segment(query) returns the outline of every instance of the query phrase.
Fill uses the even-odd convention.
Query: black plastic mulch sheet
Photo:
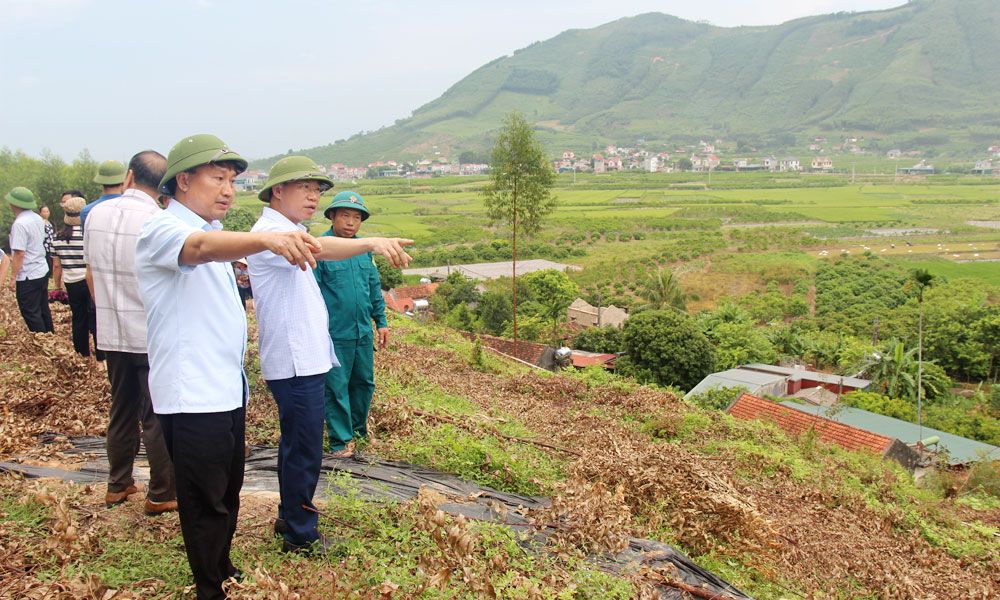
[[[516,530],[532,532],[534,541],[542,544],[552,530],[534,531],[520,512],[524,509],[542,508],[548,504],[548,499],[503,492],[480,486],[428,468],[359,454],[349,459],[338,459],[326,454],[321,470],[329,475],[321,478],[317,496],[344,493],[338,482],[346,473],[350,478],[349,490],[368,501],[404,501],[415,497],[422,486],[440,493],[450,499],[439,507],[452,515],[460,514],[472,519],[502,523]],[[722,599],[731,598],[742,600],[751,598],[714,574],[696,565],[689,557],[664,543],[632,538],[628,548],[614,555],[593,556],[590,560],[600,568],[619,573],[646,567],[674,572],[672,577]],[[15,460],[0,463],[0,470],[18,473],[29,478],[51,477],[79,483],[97,483],[106,481],[108,473],[104,437],[79,437],[69,439],[74,447],[64,452],[80,454],[86,458],[78,470],[67,470],[23,464]],[[252,447],[251,455],[246,459],[244,490],[278,492],[276,448]],[[691,599],[688,593],[669,586],[660,586],[659,591],[663,599]],[[136,464],[140,477],[148,469],[144,452],[140,451]],[[41,443],[49,443],[55,436],[41,436]]]

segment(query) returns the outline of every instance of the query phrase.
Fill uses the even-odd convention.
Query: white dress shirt
[[[340,367],[329,333],[327,309],[311,269],[304,271],[281,256],[267,250],[247,257],[258,323],[261,372],[265,380],[276,380],[326,373],[334,366]],[[305,226],[293,223],[278,211],[266,207],[251,232],[280,232],[306,230]]]
[[[14,220],[10,228],[9,243],[11,251],[24,251],[24,259],[19,271],[13,274],[16,281],[33,280],[45,277],[49,271],[44,247],[46,234],[44,220],[35,212],[28,210],[23,210]]]
[[[143,225],[161,211],[151,196],[139,190],[129,189],[122,195],[96,205],[90,213],[84,236],[83,255],[92,272],[97,319],[97,347],[102,350],[143,354],[147,352],[146,314],[140,294],[135,271],[135,256],[136,242]]]
[[[212,262],[195,266],[180,264],[180,253],[187,238],[195,232],[219,230],[223,227],[218,221],[208,222],[174,199],[164,211],[157,214],[143,226],[136,245],[135,264],[141,297],[147,313],[147,337],[150,368],[149,385],[154,411],[159,414],[224,412],[241,408],[248,393],[243,363],[246,346],[246,316],[239,297],[233,272],[229,263]]]

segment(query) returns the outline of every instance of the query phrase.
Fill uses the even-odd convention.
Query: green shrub
[[[739,387],[713,387],[713,388],[692,396],[688,398],[689,401],[698,406],[705,409],[726,410],[746,389]]]
[[[650,310],[631,316],[623,328],[624,347],[628,358],[626,365],[631,374],[641,381],[649,381],[664,385],[673,385],[685,389],[691,389],[712,370],[715,360],[714,348],[691,317],[672,310]]]

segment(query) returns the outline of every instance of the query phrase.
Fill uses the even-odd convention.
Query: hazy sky
[[[126,158],[147,146],[165,153],[174,142],[189,133],[212,132],[250,158],[320,145],[403,118],[484,63],[570,28],[589,28],[627,16],[656,11],[722,26],[773,24],[812,14],[883,9],[903,4],[905,0],[715,0],[711,2],[686,0],[538,0],[409,2],[386,0],[260,2],[256,0],[0,0],[0,146],[37,154],[46,148],[69,160],[87,147],[95,159]]]

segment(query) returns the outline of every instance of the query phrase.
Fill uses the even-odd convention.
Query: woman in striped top
[[[90,356],[89,336],[94,336],[95,355],[97,360],[104,360],[103,352],[96,348],[96,310],[86,280],[86,265],[83,259],[83,231],[80,225],[80,212],[87,202],[84,198],[75,197],[66,201],[64,208],[64,227],[56,236],[53,243],[53,274],[57,290],[65,286],[72,315],[72,338],[75,351],[82,356]]]

